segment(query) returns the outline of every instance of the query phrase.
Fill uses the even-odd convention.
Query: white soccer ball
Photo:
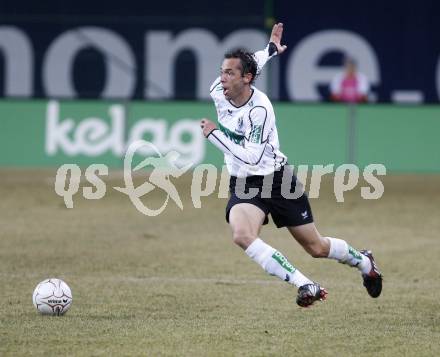
[[[71,290],[65,282],[59,279],[51,278],[52,279],[47,279],[39,283],[36,287],[33,293],[33,303],[36,309],[43,315],[62,315],[68,311],[72,303],[72,295]]]

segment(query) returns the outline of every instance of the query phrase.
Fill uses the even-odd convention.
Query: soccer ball
[[[65,282],[59,279],[51,278],[52,279],[47,279],[39,283],[36,287],[33,293],[33,303],[36,309],[43,315],[62,315],[68,311],[72,303],[72,295],[71,290]]]

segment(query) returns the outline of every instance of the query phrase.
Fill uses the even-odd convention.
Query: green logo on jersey
[[[261,143],[262,129],[264,128],[260,125],[254,125],[252,129],[250,135],[250,139],[249,141],[253,143]]]
[[[276,250],[272,256],[272,258],[275,260],[286,270],[291,273],[292,273],[297,269],[279,252],[277,251]]]
[[[243,143],[244,137],[245,136],[236,133],[228,129],[219,123],[219,128],[229,139],[235,143],[240,145]]]

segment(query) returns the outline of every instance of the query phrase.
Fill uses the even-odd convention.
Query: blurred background
[[[390,172],[439,172],[440,158],[437,134],[440,130],[440,110],[437,106],[440,96],[440,5],[437,1],[337,2],[295,2],[268,0],[244,0],[239,3],[209,2],[199,0],[154,2],[123,2],[49,1],[39,2],[3,0],[0,4],[0,166],[55,166],[68,162],[88,165],[94,161],[121,168],[124,151],[130,141],[140,138],[152,141],[161,151],[177,150],[182,154],[181,163],[211,162],[221,166],[222,156],[205,143],[198,129],[197,120],[205,116],[216,117],[209,95],[209,87],[218,74],[223,54],[228,50],[243,46],[252,51],[265,48],[272,25],[277,21],[285,24],[284,41],[288,46],[286,53],[270,62],[255,85],[269,94],[275,103],[282,147],[293,164],[357,163],[360,167],[370,163],[383,163]],[[345,58],[353,59],[356,75],[346,74]]]

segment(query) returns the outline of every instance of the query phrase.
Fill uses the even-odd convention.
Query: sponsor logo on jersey
[[[250,134],[250,138],[249,141],[253,143],[259,143],[261,142],[262,130],[262,126],[260,125],[254,125],[251,130]]]
[[[232,141],[237,144],[242,144],[244,140],[244,135],[238,134],[233,131],[230,130],[219,123],[219,129]]]

